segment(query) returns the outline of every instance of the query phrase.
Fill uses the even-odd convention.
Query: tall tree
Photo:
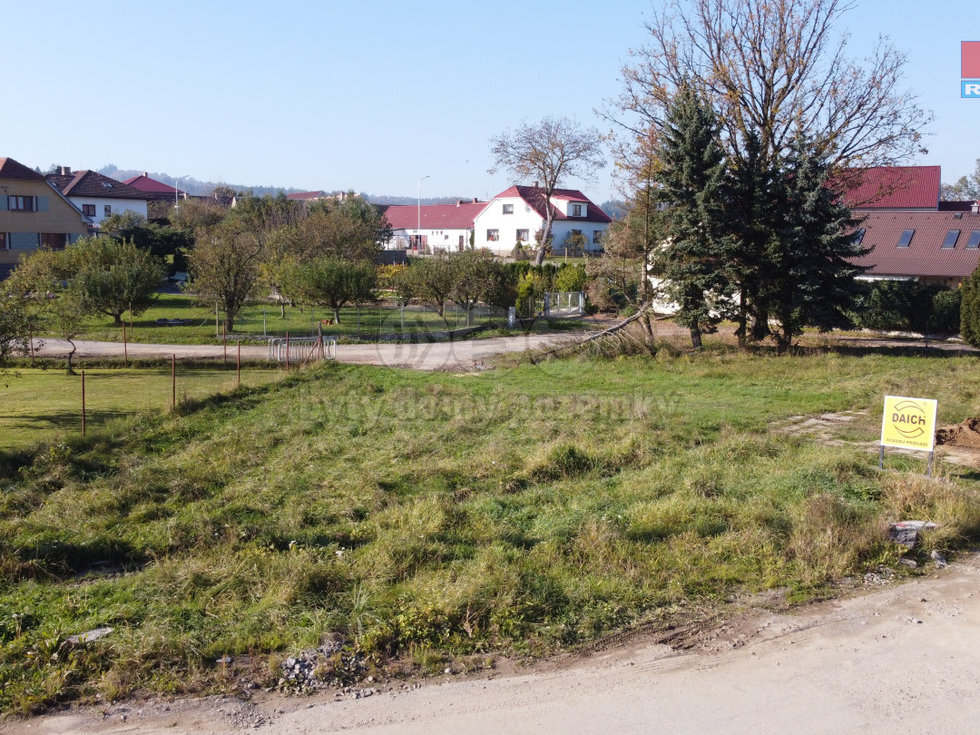
[[[200,229],[197,234],[195,247],[189,255],[190,277],[189,289],[204,303],[217,304],[224,312],[226,329],[230,332],[234,331],[234,322],[246,302],[256,294],[259,283],[260,267],[265,252],[262,240],[244,219],[229,219],[216,226]]]
[[[724,153],[718,138],[719,126],[710,104],[692,87],[684,87],[674,98],[660,131],[659,197],[666,205],[664,233],[668,245],[659,251],[666,295],[677,304],[676,321],[689,328],[693,346],[700,349],[702,334],[713,331],[724,314],[724,302],[730,292],[729,241],[726,232],[725,168]]]
[[[848,207],[828,184],[830,165],[818,152],[825,149],[802,137],[795,140],[777,181],[779,205],[778,229],[765,254],[765,283],[758,296],[761,311],[778,324],[774,334],[779,352],[787,350],[805,325],[827,329],[849,324],[846,312],[854,308],[861,291],[854,277],[865,270],[849,260],[869,252],[854,241],[853,230],[855,222]]]
[[[605,166],[600,135],[594,128],[582,129],[571,119],[546,117],[537,125],[523,124],[514,131],[507,131],[491,139],[491,152],[496,163],[489,173],[495,173],[500,169],[506,170],[526,181],[537,181],[545,203],[545,221],[535,258],[535,265],[542,265],[550,239],[555,210],[550,200],[554,192],[569,177],[590,178],[594,171]]]
[[[798,128],[820,147],[817,153],[834,165],[881,165],[900,161],[920,151],[922,133],[933,117],[919,106],[915,96],[899,87],[907,57],[881,39],[870,57],[856,62],[849,57],[846,36],[835,31],[852,4],[845,0],[666,0],[661,11],[655,8],[647,26],[649,45],[634,52],[634,61],[623,70],[624,89],[609,116],[634,134],[642,134],[648,125],[662,123],[674,95],[683,87],[694,83],[720,116],[727,149],[739,157],[750,130],[758,132],[763,160],[771,161],[787,151]]]

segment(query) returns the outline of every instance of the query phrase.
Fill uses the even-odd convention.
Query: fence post
[[[176,400],[176,358],[175,354],[172,354],[171,366],[172,388],[172,396],[171,407],[172,411],[175,410]]]
[[[226,327],[225,323],[222,323],[222,332],[223,354],[223,368],[226,369],[227,367],[227,336]]]
[[[240,387],[241,367],[241,340],[239,340],[237,344],[237,352],[236,375],[236,387]]]
[[[123,329],[124,356],[124,366],[128,368],[128,348],[127,333],[126,324],[123,320],[122,330]]]
[[[81,413],[82,435],[86,436],[86,401],[85,378],[85,370],[81,370]]]
[[[290,337],[288,330],[286,333],[286,340],[285,345],[286,349],[285,366],[287,373],[289,369],[289,359]]]

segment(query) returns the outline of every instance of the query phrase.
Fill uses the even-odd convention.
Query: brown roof
[[[309,191],[307,192],[298,192],[287,194],[286,198],[290,200],[305,201],[311,201],[323,198],[327,198],[328,195],[322,191]]]
[[[59,190],[64,196],[72,196],[98,198],[133,199],[145,200],[149,199],[146,193],[124,183],[115,180],[91,170],[84,170],[66,174],[49,174],[45,176],[46,180]]]
[[[877,276],[962,278],[971,274],[978,266],[980,247],[966,248],[974,231],[980,233],[980,215],[970,212],[871,211],[859,226],[865,230],[861,247],[872,248],[871,253],[853,260],[859,265],[870,266],[867,275]],[[951,229],[961,231],[953,248],[942,248],[943,243]],[[908,247],[901,248],[896,245],[905,230],[913,230],[913,235]]]
[[[167,184],[154,179],[150,177],[144,172],[143,174],[126,180],[122,182],[146,194],[150,194],[150,199],[159,200],[174,200],[175,194],[183,197],[187,193]]]
[[[35,171],[11,158],[4,157],[0,159],[0,178],[7,179],[36,180],[44,178]]]

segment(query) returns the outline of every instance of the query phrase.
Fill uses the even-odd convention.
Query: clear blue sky
[[[45,169],[52,163],[94,169],[108,165],[245,185],[354,190],[375,194],[416,195],[420,176],[426,176],[422,196],[491,196],[512,183],[503,175],[490,176],[489,137],[520,124],[556,114],[607,130],[593,112],[620,91],[620,70],[630,51],[646,42],[643,22],[651,8],[650,0],[547,0],[486,3],[366,0],[193,2],[3,0],[0,22],[4,32],[4,114],[0,121],[0,154]],[[945,182],[970,172],[980,154],[980,100],[959,99],[960,40],[980,40],[980,7],[975,0],[938,0],[931,4],[906,0],[860,0],[846,19],[854,56],[863,56],[882,32],[909,55],[906,83],[937,116],[926,144],[931,152],[914,163],[940,164]],[[608,165],[594,183],[574,181],[599,203],[613,196]]]

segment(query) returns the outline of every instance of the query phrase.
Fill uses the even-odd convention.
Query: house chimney
[[[148,172],[144,171],[142,174],[143,177],[148,178]]]
[[[479,203],[479,201],[478,197],[474,197],[472,201],[474,203]]]
[[[458,199],[457,202],[456,206],[458,207],[462,205],[463,201],[462,199]]]
[[[58,170],[59,174],[67,176],[67,175],[71,175],[72,172],[70,167],[66,166],[60,166]]]
[[[538,187],[539,189],[539,183],[538,181],[534,181],[533,184],[533,188],[537,189]]]
[[[971,212],[975,214],[980,213],[980,201],[974,201],[972,204],[971,208]]]

